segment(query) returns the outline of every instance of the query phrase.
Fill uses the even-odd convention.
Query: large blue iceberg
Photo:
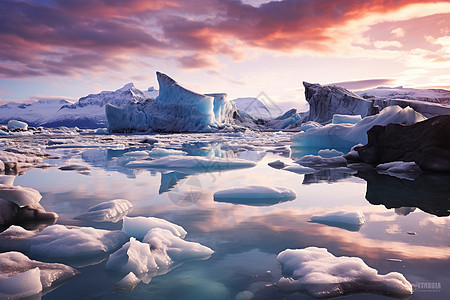
[[[158,97],[143,102],[131,103],[121,108],[115,106],[110,104],[106,104],[106,115],[108,122],[108,128],[110,132],[127,132],[144,131],[167,132],[210,132],[224,127],[233,123],[233,115],[236,110],[235,105],[226,99],[226,94],[199,94],[184,88],[171,78],[163,73],[157,72],[157,78],[160,88]]]

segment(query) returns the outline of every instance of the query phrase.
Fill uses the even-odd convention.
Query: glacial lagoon
[[[147,284],[141,282],[131,291],[117,289],[117,284],[126,274],[105,269],[108,254],[87,260],[62,260],[29,256],[36,260],[64,263],[73,267],[81,273],[68,281],[31,299],[149,299],[310,299],[311,295],[306,292],[285,292],[275,285],[283,275],[277,255],[284,250],[311,247],[325,248],[335,256],[358,257],[381,274],[398,271],[413,285],[414,293],[410,296],[402,296],[411,299],[450,299],[450,259],[449,177],[442,174],[424,173],[414,180],[379,174],[374,170],[357,171],[346,167],[328,168],[323,167],[307,174],[301,174],[271,167],[267,164],[278,160],[294,167],[296,160],[308,154],[317,155],[319,149],[290,149],[290,139],[292,132],[241,133],[142,135],[93,135],[49,137],[24,137],[11,140],[10,146],[18,148],[33,147],[52,154],[54,158],[43,160],[51,166],[25,170],[15,178],[14,185],[33,188],[42,194],[41,204],[47,212],[55,212],[60,216],[56,224],[111,230],[122,230],[122,222],[97,222],[77,218],[94,205],[115,199],[127,199],[133,206],[127,217],[157,217],[182,226],[187,232],[185,239],[211,248],[214,252],[208,259],[186,261],[155,277]],[[208,157],[212,163],[186,168],[137,165],[131,166],[126,163],[135,160],[153,161],[154,157],[139,157],[139,153],[151,152],[153,148],[183,151],[186,157]],[[254,202],[250,199],[213,201],[216,191],[248,186],[282,187],[295,192],[296,198],[270,199]],[[357,212],[364,214],[365,224],[351,224],[333,221],[325,222],[311,221],[311,217],[338,211]],[[214,160],[231,162],[237,159],[254,163],[244,168],[230,168],[215,164]],[[389,296],[363,292],[344,295],[348,299],[385,299]],[[32,224],[32,228],[42,230],[47,224]],[[157,143],[141,143],[146,139],[157,139]],[[60,166],[74,166],[61,171]],[[350,149],[338,149],[345,154]]]

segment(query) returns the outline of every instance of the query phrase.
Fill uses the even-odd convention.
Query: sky
[[[338,84],[352,90],[366,89],[378,86],[401,86],[419,88],[450,88],[450,1],[380,0],[241,0],[0,0],[0,105],[11,101],[24,102],[50,98],[75,100],[83,96],[105,90],[115,90],[130,82],[140,89],[157,87],[156,70],[165,73],[187,88],[200,93],[226,92],[229,98],[265,96],[265,102],[274,103],[284,108],[296,107],[301,109],[305,104],[302,81],[324,84]]]

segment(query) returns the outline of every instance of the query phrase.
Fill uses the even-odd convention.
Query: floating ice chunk
[[[9,133],[4,131],[0,129],[0,135],[9,135]]]
[[[60,170],[65,171],[76,171],[82,174],[88,175],[91,173],[91,169],[90,167],[86,165],[70,164],[71,165],[66,165],[59,167]]]
[[[13,251],[0,254],[0,283],[0,299],[16,299],[34,295],[40,292],[44,289],[48,289],[73,277],[79,272],[68,266],[57,263],[47,263],[31,260],[22,253]]]
[[[309,129],[313,129],[322,127],[322,125],[320,123],[312,121],[307,121],[309,122],[302,123],[301,126],[301,130],[305,131],[305,132],[309,130]]]
[[[292,147],[298,147],[337,148],[350,148],[358,143],[367,144],[367,131],[375,125],[386,125],[390,123],[400,123],[406,125],[410,125],[425,119],[422,115],[416,112],[411,107],[401,108],[398,106],[389,106],[382,110],[378,115],[368,116],[355,124],[330,124],[309,129],[305,132],[301,132],[291,137]]]
[[[29,239],[30,247],[29,251],[31,255],[46,258],[71,258],[95,256],[110,252],[115,250],[119,247],[126,241],[127,237],[122,231],[112,231],[97,229],[90,227],[68,227],[61,225],[53,225],[46,228],[41,232],[38,233],[33,237]]]
[[[175,155],[182,156],[187,155],[187,152],[180,150],[170,149],[158,148],[154,148],[147,154],[152,157],[163,157],[171,155]]]
[[[345,229],[352,231],[358,231],[365,222],[365,217],[363,213],[359,211],[351,211],[339,210],[341,211],[332,212],[321,215],[315,215],[310,218],[310,222],[318,223]]]
[[[129,272],[125,277],[116,284],[117,285],[117,289],[126,290],[130,291],[134,289],[141,280],[137,277],[136,276],[133,272]]]
[[[316,172],[318,171],[312,168],[299,165],[297,166],[288,166],[282,169],[284,170],[292,172],[299,174],[311,174]]]
[[[8,129],[12,130],[13,129],[17,129],[28,130],[28,124],[24,122],[16,120],[10,120],[8,123]]]
[[[133,161],[126,164],[127,167],[134,168],[151,168],[174,169],[193,169],[199,172],[210,172],[224,170],[228,169],[247,168],[257,165],[253,162],[240,159],[226,159],[215,157],[211,158],[196,156],[169,156],[150,161]]]
[[[214,251],[207,247],[195,242],[186,241],[175,235],[170,231],[166,229],[158,228],[154,228],[147,233],[143,240],[143,242],[150,244],[151,248],[168,256],[172,261],[177,263],[188,260],[199,259],[206,259],[210,257],[214,252]]]
[[[421,174],[422,170],[415,162],[410,162],[397,161],[376,165],[376,171],[380,174],[385,174],[393,176],[401,179],[414,180]]]
[[[116,199],[109,201],[100,203],[96,205],[89,208],[87,213],[77,216],[76,219],[80,219],[85,220],[97,222],[111,222],[115,223],[122,219],[126,216],[133,206],[128,200],[122,199]]]
[[[355,124],[362,120],[362,119],[361,115],[350,115],[334,114],[332,118],[332,124],[344,124],[342,123],[351,124]]]
[[[109,133],[107,128],[98,128],[97,130],[96,128],[95,134],[107,134]]]
[[[377,270],[366,265],[363,260],[357,257],[336,257],[323,248],[311,247],[303,249],[288,249],[280,253],[277,258],[281,265],[283,274],[286,276],[281,278],[276,285],[280,290],[291,292],[300,291],[304,291],[315,297],[335,297],[346,294],[360,292],[384,294],[395,296],[413,294],[412,286],[401,273],[393,272],[383,275],[379,275]]]
[[[345,158],[341,156],[336,157],[326,158],[320,156],[310,155],[306,155],[300,159],[295,162],[303,166],[310,167],[316,169],[323,169],[332,168],[345,167],[347,166],[347,162]]]
[[[18,186],[0,185],[0,198],[13,202],[20,206],[31,205],[39,202],[42,197],[40,193],[36,190],[31,188]]]
[[[296,193],[292,190],[287,188],[281,187],[250,186],[245,186],[247,187],[235,188],[218,191],[214,193],[214,201],[258,206],[273,205],[281,202],[293,200],[296,198]]]
[[[152,277],[156,275],[159,268],[157,261],[156,255],[152,252],[149,244],[140,242],[133,237],[118,250],[111,254],[106,264],[106,269],[126,273],[132,272],[141,280],[146,283],[149,283]]]
[[[123,154],[123,156],[128,157],[146,157],[150,154],[149,153],[148,151],[129,151],[131,152],[127,152]]]
[[[183,238],[186,236],[187,232],[180,226],[170,222],[164,219],[153,217],[125,217],[123,221],[123,225],[122,229],[127,235],[131,237],[135,237],[141,241],[149,231],[154,228],[161,228],[166,229],[172,232],[176,236]]]
[[[0,150],[0,160],[4,162],[5,163],[28,163],[41,162],[43,158],[39,155],[34,154],[36,153],[24,153],[26,154],[20,153],[16,153],[12,151],[14,149],[8,149],[8,151],[2,150]]]
[[[323,149],[318,151],[318,155],[324,158],[330,158],[338,156],[343,156],[344,154],[343,152],[333,149]]]

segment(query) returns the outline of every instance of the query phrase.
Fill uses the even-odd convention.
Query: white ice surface
[[[87,213],[78,216],[75,218],[79,219],[97,222],[111,222],[115,223],[123,219],[133,206],[128,200],[122,199],[117,199],[109,201],[103,202],[89,208]]]
[[[176,155],[181,156],[187,155],[187,152],[180,150],[171,149],[159,148],[153,148],[152,150],[148,152],[148,155],[151,157],[155,157],[155,158],[168,156],[172,155]]]
[[[214,201],[225,202],[237,204],[254,205],[258,206],[271,205],[276,204],[280,202],[292,200],[296,198],[296,193],[292,190],[288,188],[280,187],[252,186],[248,186],[244,187],[234,188],[223,190],[221,190],[214,193]]]
[[[130,272],[116,284],[117,289],[125,290],[129,290],[130,291],[134,289],[141,280],[132,272]]]
[[[125,217],[123,223],[122,229],[128,236],[138,238],[136,239],[142,240],[145,236],[151,229],[158,228],[166,229],[172,232],[176,236],[183,238],[186,236],[187,232],[180,226],[170,222],[164,219],[153,217]]]
[[[393,296],[404,295],[410,295],[413,291],[412,286],[401,273],[393,272],[383,275],[379,275],[377,270],[366,265],[363,260],[357,257],[337,257],[330,253],[325,248],[309,247],[304,249],[288,249],[280,253],[277,258],[282,267],[282,271],[285,277],[281,278],[276,285],[281,290],[290,292],[299,291],[303,291],[315,297],[335,297],[346,294],[359,292],[389,294]]]
[[[318,151],[318,155],[324,158],[328,158],[340,156],[343,156],[344,154],[343,152],[333,149],[323,149]]]
[[[146,157],[150,154],[149,153],[148,151],[129,151],[131,152],[127,152],[123,154],[123,156],[128,157]]]
[[[312,127],[305,131],[292,136],[292,147],[334,148],[349,148],[359,143],[367,144],[367,131],[375,125],[386,125],[390,123],[400,123],[406,125],[410,125],[426,119],[424,117],[410,108],[401,108],[398,106],[389,106],[382,110],[379,114],[366,117],[355,124],[329,124],[324,126]]]
[[[327,158],[319,156],[311,155],[306,155],[295,162],[300,165],[316,169],[325,169],[330,168],[345,167],[347,166],[347,162],[345,158],[341,156],[338,156]]]

